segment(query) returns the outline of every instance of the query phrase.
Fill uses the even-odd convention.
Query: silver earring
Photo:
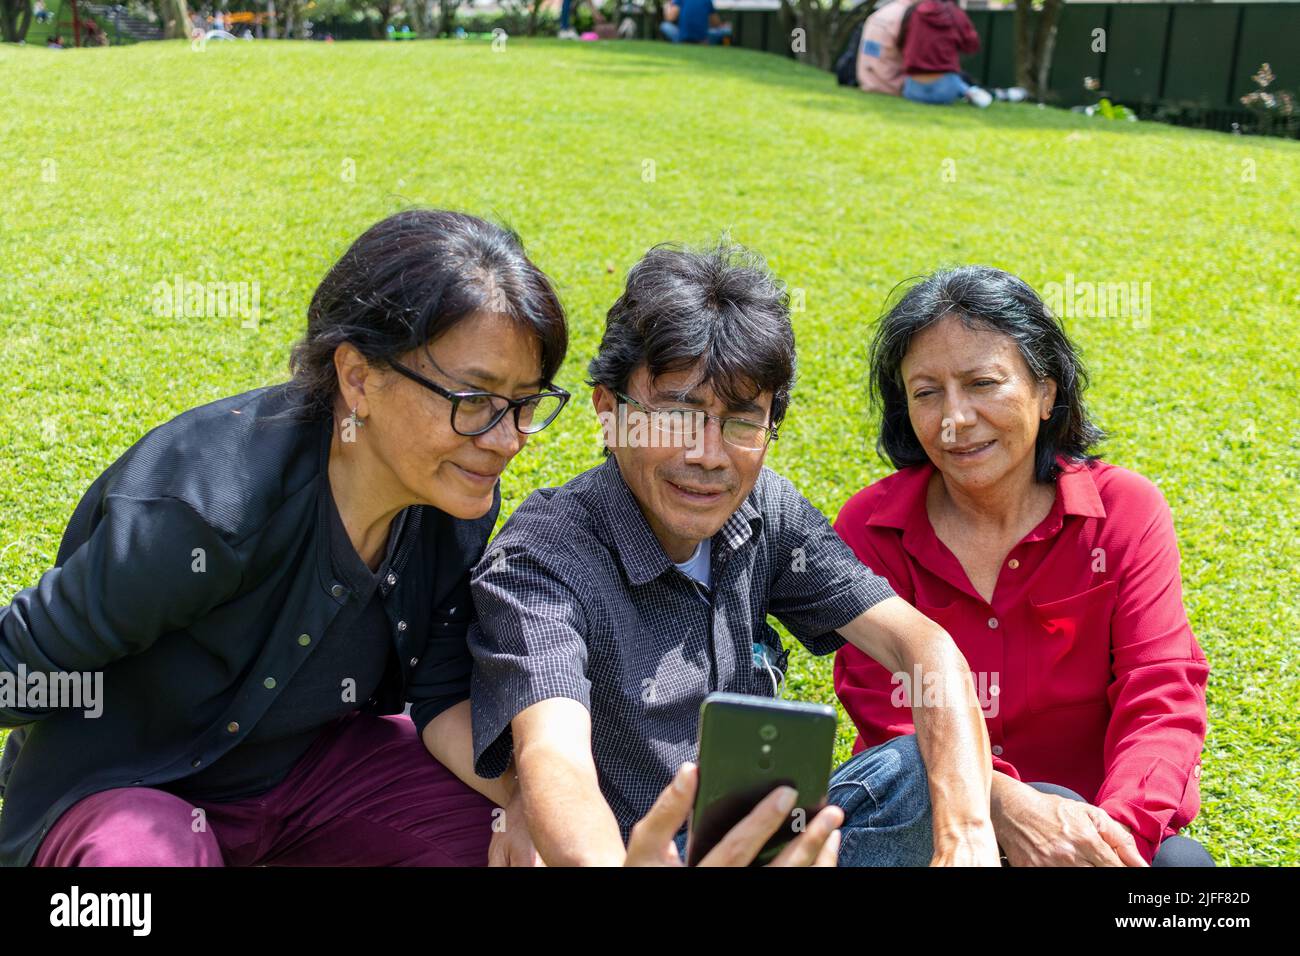
[[[350,417],[345,419],[345,423],[349,423],[355,427],[364,427],[366,422],[357,415],[357,406],[353,406]]]

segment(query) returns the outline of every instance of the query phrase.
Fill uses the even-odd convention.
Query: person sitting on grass
[[[795,350],[787,295],[757,258],[726,244],[702,253],[657,246],[630,270],[622,297],[611,307],[598,353],[589,366],[593,404],[605,428],[606,461],[557,488],[534,491],[513,513],[472,575],[477,621],[468,638],[474,658],[472,701],[476,772],[492,778],[516,766],[528,832],[546,864],[615,864],[646,857],[679,864],[687,833],[658,826],[648,838],[644,819],[659,791],[695,758],[700,705],[711,690],[778,697],[789,655],[767,617],[772,613],[814,654],[829,654],[847,642],[893,671],[917,668],[936,676],[949,695],[914,709],[916,730],[858,755],[835,771],[823,813],[843,820],[839,865],[998,865],[989,817],[990,748],[969,672],[949,635],[902,600],[842,543],[823,516],[785,479],[764,467],[765,454],[784,418],[795,374]]]
[[[731,37],[732,29],[730,24],[722,21],[715,11],[712,0],[681,0],[677,3],[669,1],[664,8],[664,19],[659,26],[664,37],[674,43],[691,43],[721,45]]]
[[[885,0],[865,21],[856,61],[856,76],[861,90],[896,96],[901,95],[905,79],[899,42],[902,22],[906,13],[917,0]]]
[[[0,609],[0,678],[100,676],[97,714],[66,700],[21,703],[0,697],[0,726],[11,727],[0,766],[0,866],[486,865],[498,813],[506,811],[512,840],[528,841],[512,773],[487,781],[472,772],[467,628],[474,615],[467,574],[482,554],[500,505],[500,476],[529,438],[553,422],[569,395],[551,385],[568,345],[565,315],[549,279],[529,260],[515,234],[467,214],[417,208],[392,215],[365,232],[332,267],[311,298],[306,334],[292,352],[293,379],[189,410],[149,432],[101,475],[82,499],[64,535],[55,567]],[[709,863],[749,863],[784,819],[775,796],[724,837]],[[642,838],[661,844],[677,830],[690,805],[696,781],[686,769],[658,801]],[[786,849],[783,865],[834,864],[830,813]]]
[[[1178,546],[1169,509],[1158,487],[1132,471],[1101,461],[1088,450],[1102,437],[1084,409],[1086,372],[1062,327],[1027,283],[997,268],[967,267],[933,274],[908,290],[878,325],[871,352],[870,380],[880,421],[878,450],[899,470],[856,493],[841,509],[834,527],[863,562],[883,574],[899,594],[952,633],[981,685],[993,754],[992,813],[999,844],[1011,866],[1208,866],[1214,863],[1197,842],[1175,834],[1198,813],[1201,752],[1205,741],[1207,662],[1189,626],[1181,595]],[[905,691],[924,691],[851,647],[843,648],[835,663],[835,691],[860,732],[859,749],[912,732]]]
[[[967,15],[954,0],[923,0],[907,11],[903,21],[900,40],[905,78],[902,93],[904,97],[918,102],[944,105],[963,98],[982,108],[991,104],[993,97],[988,91],[967,82],[962,76],[958,54],[978,52],[980,39]]]
[[[102,680],[102,712],[91,716],[61,700],[23,706],[0,700],[0,726],[13,727],[0,762],[0,865],[485,865],[495,809],[511,801],[514,779],[480,780],[471,770],[467,627],[473,615],[467,571],[480,559],[500,505],[499,477],[528,439],[558,414],[568,395],[550,385],[568,345],[565,315],[551,284],[510,232],[469,215],[433,210],[407,210],[379,222],[360,236],[329,271],[312,296],[305,334],[292,353],[292,379],[191,409],[145,434],[94,481],[71,516],[54,567],[0,609],[0,674],[82,674]]]

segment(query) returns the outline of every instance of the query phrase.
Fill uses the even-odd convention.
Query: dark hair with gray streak
[[[1058,473],[1057,454],[1082,462],[1098,458],[1088,450],[1106,436],[1088,417],[1083,398],[1088,382],[1086,370],[1060,322],[1027,283],[1008,272],[987,266],[966,266],[936,272],[913,284],[880,321],[871,346],[870,371],[872,402],[881,419],[876,450],[897,468],[919,465],[929,460],[911,425],[901,367],[913,336],[943,318],[956,315],[967,327],[992,330],[1011,336],[1035,379],[1052,378],[1058,388],[1050,419],[1041,424],[1036,440],[1035,479],[1044,483],[1054,481]]]
[[[561,366],[567,349],[567,327],[563,308],[549,279],[527,256],[517,233],[468,214],[432,209],[409,209],[383,219],[357,238],[321,281],[308,308],[308,331],[292,350],[290,390],[298,417],[327,418],[332,412],[338,390],[333,354],[341,343],[350,342],[373,364],[388,363],[411,350],[423,347],[476,313],[486,309],[505,313],[541,341],[541,377],[548,384]]]
[[[588,364],[589,385],[624,391],[634,370],[644,361],[652,378],[701,364],[702,378],[727,405],[742,405],[767,390],[773,393],[770,424],[779,425],[787,409],[796,373],[795,345],[786,289],[769,271],[761,257],[732,242],[724,241],[702,252],[668,244],[655,245],[628,273],[624,292],[607,313],[606,328],[596,357]]]

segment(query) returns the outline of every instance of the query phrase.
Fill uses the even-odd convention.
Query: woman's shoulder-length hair
[[[955,315],[969,327],[993,330],[1011,336],[1035,379],[1052,378],[1058,388],[1051,417],[1040,425],[1035,450],[1035,479],[1045,483],[1054,481],[1059,471],[1058,456],[1087,463],[1099,457],[1089,450],[1106,436],[1088,417],[1083,396],[1088,384],[1088,375],[1076,349],[1057,318],[1028,284],[1006,271],[986,266],[964,266],[937,271],[895,291],[890,298],[900,295],[879,321],[870,347],[870,385],[872,406],[880,421],[876,450],[897,469],[926,463],[929,459],[911,425],[900,368],[914,335],[943,318]]]

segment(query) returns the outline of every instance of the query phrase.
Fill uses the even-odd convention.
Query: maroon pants
[[[90,795],[68,809],[43,840],[33,863],[38,866],[217,866],[278,865],[299,866],[486,865],[495,804],[467,786],[428,753],[409,718],[402,716],[381,717],[355,712],[323,731],[283,782],[262,795],[232,802],[194,804],[162,790],[142,787],[117,788]]]

